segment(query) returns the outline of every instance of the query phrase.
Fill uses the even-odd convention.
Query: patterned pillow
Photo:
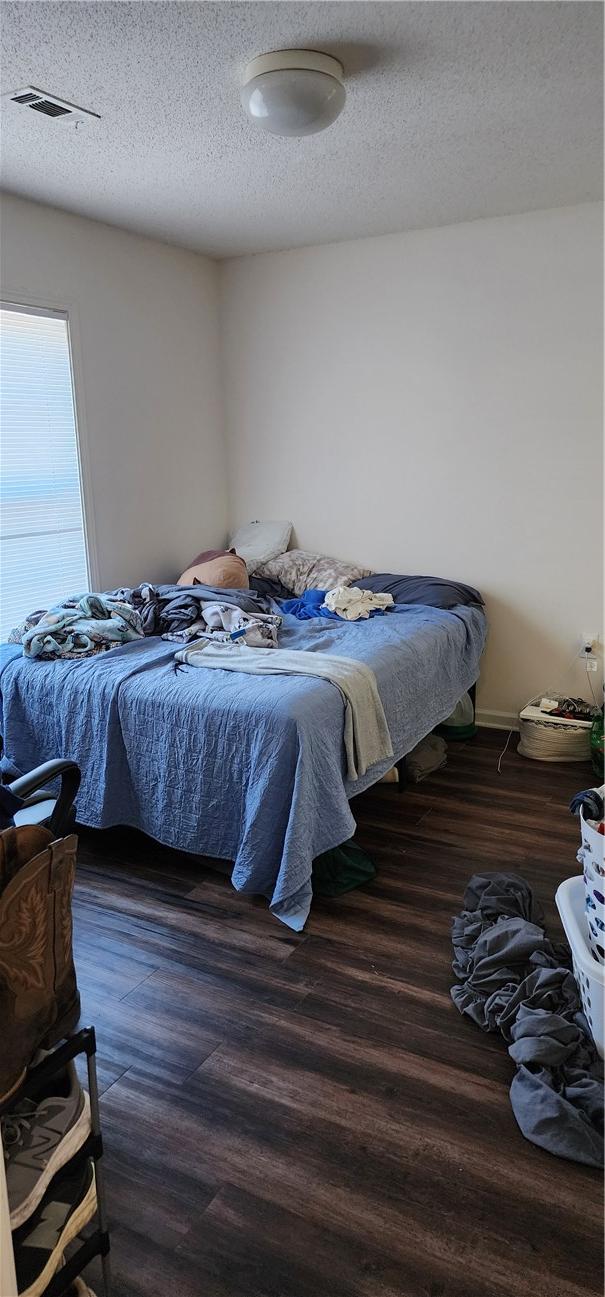
[[[370,575],[370,570],[350,563],[318,554],[295,549],[279,555],[264,563],[256,569],[256,576],[278,581],[296,596],[301,596],[307,589],[330,589],[340,585],[348,585],[362,577]]]

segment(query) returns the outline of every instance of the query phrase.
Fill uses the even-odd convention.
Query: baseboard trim
[[[480,727],[492,728],[504,730],[519,730],[519,719],[517,713],[511,713],[502,711],[478,709],[475,716],[476,724]]]

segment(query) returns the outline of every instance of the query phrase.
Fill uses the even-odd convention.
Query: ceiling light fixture
[[[265,131],[279,136],[300,137],[318,132],[332,124],[344,107],[346,94],[343,82],[344,70],[339,60],[322,52],[295,49],[276,51],[256,57],[246,67],[241,94],[242,105],[253,122]]]

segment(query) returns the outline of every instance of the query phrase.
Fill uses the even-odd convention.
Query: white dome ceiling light
[[[252,121],[262,129],[277,136],[301,137],[321,131],[333,123],[342,110],[346,97],[343,81],[343,67],[336,58],[316,51],[295,49],[277,51],[256,57],[246,67],[241,94],[242,105]]]

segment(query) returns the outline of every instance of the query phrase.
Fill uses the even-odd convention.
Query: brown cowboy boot
[[[0,893],[22,865],[26,863],[45,848],[52,840],[52,833],[41,825],[25,825],[20,827],[18,831],[14,828],[0,832]]]
[[[76,1026],[80,1009],[72,951],[71,900],[74,882],[77,841],[75,835],[54,842],[49,831],[39,826],[22,826],[0,832],[0,1104],[18,1086],[38,1047],[50,1048]]]

